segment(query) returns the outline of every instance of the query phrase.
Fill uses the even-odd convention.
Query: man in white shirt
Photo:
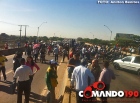
[[[74,82],[76,86],[76,95],[77,103],[86,103],[82,101],[82,97],[81,99],[78,94],[79,94],[79,91],[84,91],[85,89],[85,88],[94,83],[95,79],[93,75],[88,68],[85,67],[85,66],[87,63],[86,59],[82,59],[81,61],[81,65],[74,68],[74,70],[72,74],[71,81],[71,85],[72,89],[74,86]]]
[[[86,47],[85,45],[82,49],[82,58],[86,57],[85,56],[86,50],[85,46]]]
[[[22,57],[20,61],[21,65],[21,66],[17,68],[14,74],[14,79],[15,81],[18,77],[18,88],[17,92],[18,90],[17,95],[17,103],[22,103],[22,94],[24,90],[25,98],[25,103],[29,103],[30,90],[31,88],[30,87],[30,83],[29,76],[33,76],[33,73],[30,67],[25,65],[25,59],[23,58]]]

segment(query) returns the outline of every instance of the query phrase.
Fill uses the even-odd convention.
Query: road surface
[[[39,62],[37,63],[38,65],[41,69],[35,74],[32,84],[31,88],[30,103],[41,103],[45,102],[45,98],[47,91],[46,85],[45,82],[45,77],[46,69],[47,69],[49,65],[47,64],[43,64]],[[13,76],[12,68],[13,66],[12,62],[13,58],[14,55],[9,55],[11,56],[7,56],[8,62],[6,64],[6,68],[7,82],[3,82],[3,77],[1,73],[2,81],[0,83],[0,103],[16,103],[17,97],[16,92],[15,94],[11,94],[11,90],[12,90],[10,86],[12,82]],[[55,58],[52,56],[47,56],[47,60],[50,60]],[[61,57],[59,57],[59,61],[61,61]],[[22,56],[26,58],[26,56],[24,55]],[[23,95],[23,99],[24,101],[24,97]]]
[[[110,63],[110,67],[114,72],[116,76],[116,80],[112,80],[110,90],[118,91],[123,90],[136,90],[140,91],[140,77],[133,72],[124,70],[118,70],[114,69],[113,65],[111,64]],[[45,102],[45,98],[47,91],[47,89],[45,83],[45,73],[48,66],[47,64],[37,63],[41,69],[38,71],[34,77],[32,84],[32,86],[30,98],[30,103],[41,103]],[[16,103],[17,95],[15,94],[11,94],[11,90],[10,86],[12,82],[13,73],[12,72],[12,61],[13,55],[9,55],[11,56],[7,56],[8,60],[8,61],[6,64],[6,71],[8,83],[7,81],[6,83],[1,81],[0,84],[0,103]],[[59,82],[59,84],[56,90],[56,95],[59,95],[60,97],[60,92],[62,92],[62,86],[63,88],[65,87],[61,85],[64,84],[65,84],[65,79],[63,79],[68,77],[66,75],[65,77],[66,63],[60,63],[61,59],[61,56],[59,59],[60,68],[58,68],[58,75],[60,79],[58,80]],[[109,103],[140,103],[140,97],[138,98],[110,98],[108,99]],[[52,56],[47,56],[47,61],[55,57]],[[103,67],[102,61],[99,62],[101,67],[102,69]],[[26,57],[25,55],[24,57]],[[57,97],[58,99],[58,96]],[[24,101],[24,98],[23,99]]]

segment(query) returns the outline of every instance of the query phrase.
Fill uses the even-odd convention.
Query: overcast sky
[[[37,34],[38,27],[40,26],[39,31],[39,36],[49,36],[47,37],[53,36],[73,38],[81,37],[84,38],[96,38],[108,40],[110,39],[110,33],[111,35],[110,29],[112,32],[112,38],[113,40],[117,32],[118,33],[124,33],[140,35],[140,3],[138,4],[98,4],[97,1],[99,0],[0,0],[0,33],[6,33],[10,35],[18,35],[20,34],[19,29],[21,28],[17,25],[29,25],[29,27],[27,27],[27,35],[30,36],[36,36]],[[25,33],[25,27],[22,27],[22,35],[26,34]],[[43,23],[43,22],[47,22],[48,23]],[[106,25],[107,27],[103,26]]]

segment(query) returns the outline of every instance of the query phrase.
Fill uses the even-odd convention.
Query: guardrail
[[[19,51],[24,52],[25,51],[24,47],[20,48],[17,48],[4,50],[0,50],[2,53],[2,55],[8,56],[9,55],[15,54],[16,51]]]

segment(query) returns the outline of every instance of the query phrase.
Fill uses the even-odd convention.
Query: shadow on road
[[[14,94],[12,92],[12,88],[9,86],[1,85],[0,83],[0,91],[4,92],[8,94]],[[3,82],[7,84],[12,84],[12,82],[8,82],[10,81],[6,82]]]
[[[30,101],[34,103],[41,103],[46,102],[46,97],[44,96],[42,96],[33,92],[31,92],[30,95]]]
[[[129,73],[136,75],[138,74],[134,71],[129,70],[125,69],[119,69],[122,71]]]
[[[4,81],[0,81],[3,83],[8,84],[12,84],[12,82],[10,81],[5,81],[7,82]]]

